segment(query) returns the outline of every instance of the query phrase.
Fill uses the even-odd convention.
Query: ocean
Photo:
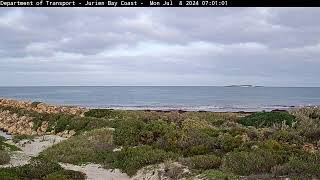
[[[8,98],[32,101],[39,101],[51,104],[81,106],[81,107],[96,108],[128,109],[135,110],[145,109],[156,110],[173,110],[178,109],[190,111],[200,111],[198,110],[219,112],[232,111],[269,111],[275,109],[286,109],[299,106],[307,106],[320,105],[320,88],[316,87],[236,87],[190,86],[186,87],[180,86],[176,87],[172,86],[99,86],[95,87],[91,86],[43,86],[39,87],[0,87],[0,98]]]

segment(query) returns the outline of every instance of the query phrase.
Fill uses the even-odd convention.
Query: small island
[[[228,85],[224,87],[244,87],[248,88],[253,87],[263,87],[265,86],[261,86],[249,85]]]

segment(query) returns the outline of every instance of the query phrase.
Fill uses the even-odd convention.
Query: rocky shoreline
[[[49,126],[47,121],[43,121],[41,125],[35,129],[33,119],[35,117],[30,117],[26,115],[19,116],[16,112],[11,112],[8,110],[4,110],[0,109],[0,130],[1,130],[10,134],[21,135],[38,135],[53,134],[64,137],[68,138],[75,134],[73,130],[56,133],[52,132],[46,132]],[[38,113],[59,114],[66,114],[81,117],[83,117],[83,114],[89,110],[89,109],[79,107],[65,106],[50,105],[45,103],[39,102],[31,102],[25,101],[0,98],[0,107],[12,107],[22,109],[28,111],[33,111]],[[166,113],[175,112],[182,114],[190,111],[180,110],[151,110],[145,109],[147,110],[139,110],[137,111],[153,112],[151,111],[158,112],[162,112]],[[247,112],[241,111],[237,113],[247,115],[245,114],[250,114],[253,112]],[[275,111],[286,111],[284,110],[272,110]],[[208,111],[197,111],[205,113]]]
[[[81,115],[87,110],[84,108],[67,106],[60,106],[50,105],[45,103],[39,102],[32,102],[16,100],[8,99],[1,99],[0,97],[0,105],[3,106],[11,106],[19,108],[23,108],[23,109],[35,111],[41,113],[63,113],[75,115]]]
[[[20,116],[16,113],[8,110],[0,110],[0,130],[1,130],[10,134],[21,135],[36,135],[53,134],[47,131],[48,126],[49,126],[47,121],[42,122],[41,126],[36,129],[34,127],[33,117],[30,117],[26,115]],[[78,107],[74,107],[58,106],[50,105],[40,102],[31,102],[15,100],[7,99],[0,99],[0,106],[5,108],[8,107],[12,107],[22,109],[28,111],[33,111],[39,113],[57,114],[62,113],[81,117],[86,110],[86,109]],[[64,131],[66,132],[61,132],[57,135],[64,137],[69,137],[76,133],[73,131]]]

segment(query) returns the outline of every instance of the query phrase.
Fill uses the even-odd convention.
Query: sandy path
[[[0,165],[0,169],[2,167],[10,167],[21,166],[29,163],[29,160],[33,157],[38,156],[40,152],[51,146],[60,142],[66,139],[59,136],[51,135],[44,135],[46,136],[41,136],[37,137],[32,140],[23,140],[17,143],[15,143],[11,140],[5,141],[9,144],[14,145],[20,148],[23,151],[18,151],[10,152],[10,161],[9,163],[4,165]]]
[[[89,164],[82,166],[78,166],[70,164],[64,163],[58,163],[65,169],[79,171],[84,173],[87,175],[87,179],[90,180],[128,180],[130,179],[128,175],[124,173],[122,173],[118,170],[113,170],[103,169],[100,165],[94,164]]]
[[[68,139],[59,136],[53,135],[43,135],[45,136],[40,136],[35,138],[31,141],[21,141],[15,145],[22,149],[22,150],[26,155],[33,156],[38,156],[40,152],[41,152],[49,147],[62,141]]]
[[[46,135],[37,137],[32,140],[23,140],[18,143],[15,143],[11,140],[5,141],[9,144],[14,145],[18,147],[23,151],[15,151],[10,153],[10,163],[5,165],[0,165],[0,167],[8,167],[21,166],[29,163],[29,161],[31,158],[39,155],[39,153],[55,144],[67,139],[62,137],[54,135]],[[79,171],[84,173],[87,175],[87,179],[92,180],[128,180],[130,179],[128,175],[119,171],[121,170],[111,170],[102,168],[99,164],[88,164],[83,166],[79,166],[70,164],[62,163],[58,163],[65,169]]]

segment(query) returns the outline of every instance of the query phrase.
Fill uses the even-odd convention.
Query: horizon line
[[[0,88],[5,88],[24,87],[228,87],[233,88],[237,87],[248,88],[261,88],[265,87],[276,88],[320,88],[320,86],[270,86],[256,85],[252,85],[252,87],[241,87],[245,85],[21,85],[5,86],[1,86],[0,84]]]

